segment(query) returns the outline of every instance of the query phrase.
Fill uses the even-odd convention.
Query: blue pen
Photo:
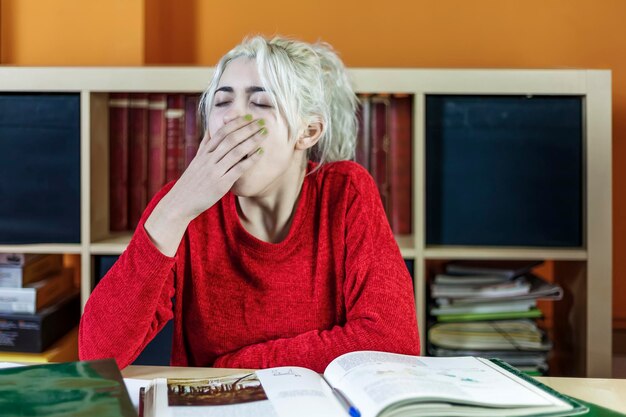
[[[351,417],[361,417],[361,414],[359,410],[351,404],[351,403],[343,393],[342,391],[337,388],[332,388],[333,391],[335,395],[344,408],[348,413]]]

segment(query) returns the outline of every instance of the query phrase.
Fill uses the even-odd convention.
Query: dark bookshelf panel
[[[20,94],[0,93],[0,202],[0,244],[53,243],[80,243],[80,95],[75,93],[61,94]]]
[[[571,247],[583,247],[583,99],[578,96],[488,96],[428,95],[426,101],[426,244],[433,245]]]
[[[414,278],[414,262],[416,262],[412,259],[404,259],[405,263],[411,277]]]
[[[97,285],[115,263],[118,260],[119,256],[115,255],[103,255],[99,256],[94,256],[94,269],[95,273],[94,286],[98,286]]]
[[[144,349],[141,353],[132,364],[136,365],[168,366],[170,362],[173,334],[173,320],[170,320],[165,326]],[[95,278],[94,282],[96,286],[118,259],[118,256],[110,255],[94,256],[94,264]]]

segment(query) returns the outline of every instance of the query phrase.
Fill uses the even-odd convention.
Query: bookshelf
[[[373,69],[350,69],[357,92],[387,92],[410,94],[414,97],[413,110],[413,234],[396,237],[403,256],[414,261],[414,288],[421,335],[424,341],[426,310],[426,277],[429,262],[452,260],[496,259],[503,260],[544,259],[554,261],[554,278],[571,295],[565,304],[555,303],[554,335],[563,347],[556,372],[573,376],[609,377],[611,373],[612,226],[611,221],[611,72],[602,70],[541,70]],[[582,195],[582,244],[578,247],[451,246],[426,244],[426,164],[425,109],[427,95],[511,95],[580,96],[583,104]],[[0,93],[80,93],[80,242],[73,244],[58,243],[15,245],[0,245],[0,252],[63,253],[80,255],[81,291],[83,305],[89,297],[93,283],[94,256],[121,254],[130,239],[130,233],[110,234],[108,224],[108,94],[112,92],[167,92],[199,93],[208,85],[212,69],[199,67],[139,68],[18,68],[0,67]]]

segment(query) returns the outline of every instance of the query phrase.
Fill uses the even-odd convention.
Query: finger
[[[255,164],[256,164],[263,154],[263,148],[259,148],[251,154],[248,158],[242,160],[236,164],[229,170],[225,173],[222,179],[228,183],[233,184],[238,179],[249,169]]]
[[[205,151],[205,149],[204,148],[208,146],[208,144],[210,141],[210,135],[208,130],[206,130],[202,139],[199,145],[198,149],[198,153]]]
[[[261,143],[266,136],[268,132],[266,128],[261,128],[260,130],[231,149],[226,153],[222,159],[216,162],[216,166],[221,172],[226,172],[239,162],[244,159],[248,158],[250,156],[259,148]]]
[[[238,117],[227,123],[217,130],[213,136],[214,140],[209,140],[208,143],[207,152],[213,152],[222,141],[231,134],[237,131],[246,126],[253,124],[254,121],[252,115],[248,114],[247,115]]]
[[[265,123],[262,118],[258,120],[248,124],[235,131],[228,134],[217,146],[213,152],[215,161],[218,162],[242,143],[263,131],[267,133],[267,129],[263,127]],[[246,154],[241,154],[240,157],[242,157]]]

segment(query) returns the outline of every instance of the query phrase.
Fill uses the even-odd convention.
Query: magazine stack
[[[543,262],[466,261],[448,263],[445,267],[445,273],[436,275],[430,284],[431,298],[430,314],[433,320],[428,332],[428,349],[431,356],[476,356],[500,359],[531,375],[545,375],[548,371],[548,360],[552,344],[544,331],[535,322],[543,316],[537,305],[538,300],[560,300],[564,294],[562,288],[545,280],[531,271]]]

